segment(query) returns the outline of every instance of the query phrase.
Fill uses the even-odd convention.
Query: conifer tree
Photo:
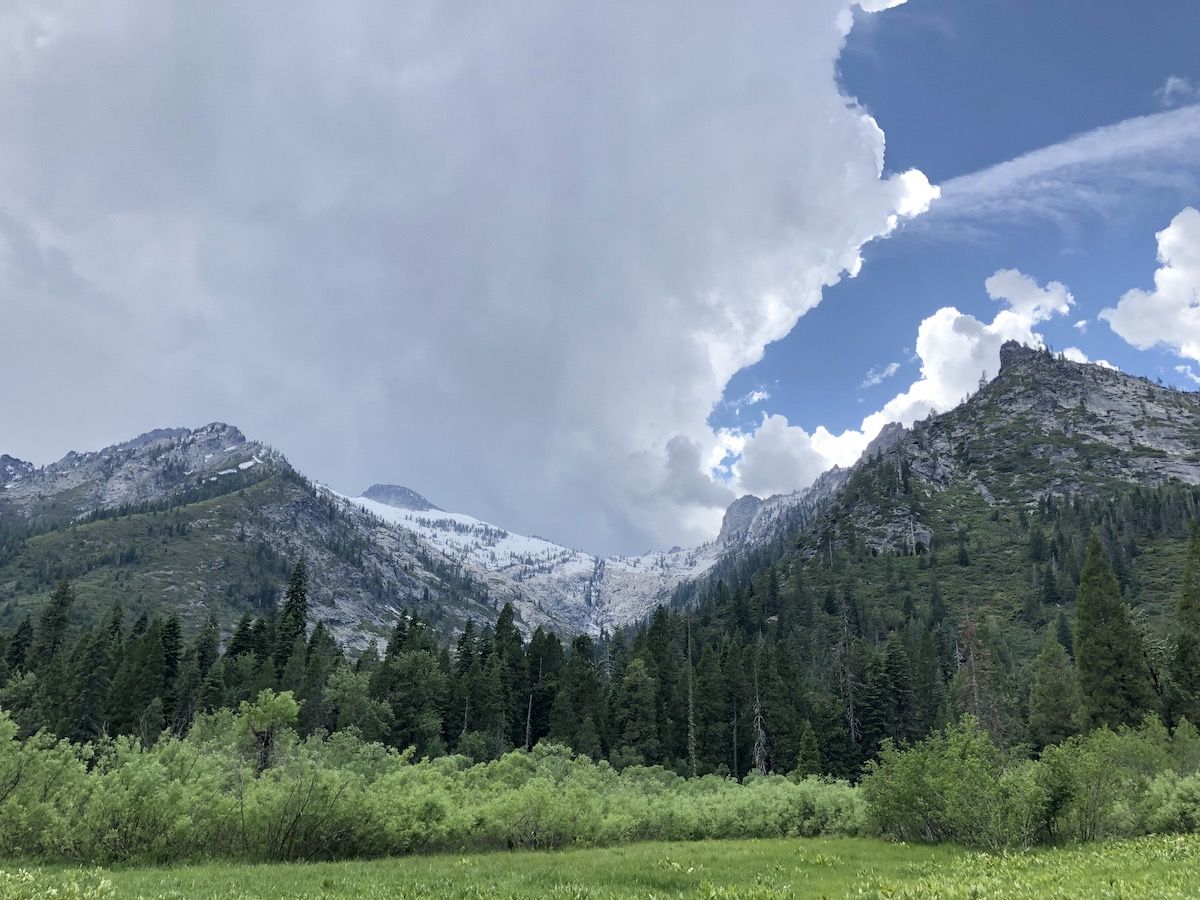
[[[805,718],[801,726],[799,748],[792,773],[794,778],[798,779],[803,777],[820,775],[822,767],[820,751],[815,731],[810,720]]]
[[[308,577],[304,561],[302,557],[296,564],[291,575],[276,628],[275,660],[277,671],[282,674],[295,645],[296,639],[305,639],[308,617]]]
[[[1176,624],[1177,633],[1172,657],[1171,674],[1180,695],[1179,714],[1194,724],[1200,724],[1200,526],[1193,525],[1183,576],[1182,586],[1177,605]]]
[[[29,655],[29,649],[33,640],[33,627],[29,617],[24,617],[10,638],[6,655],[6,660],[9,672],[14,675],[27,670],[27,663]]]
[[[37,627],[28,651],[28,666],[30,670],[36,670],[49,664],[62,647],[67,638],[70,613],[75,600],[74,591],[69,581],[63,580],[57,586],[40,614]]]
[[[111,680],[112,644],[109,630],[104,626],[94,630],[83,639],[75,658],[72,674],[72,687],[68,722],[64,723],[62,733],[75,742],[90,742],[99,739],[105,731],[106,711]]]
[[[1084,725],[1089,728],[1104,726],[1113,727],[1138,723],[1152,707],[1152,693],[1147,665],[1141,639],[1131,622],[1114,573],[1109,564],[1097,533],[1093,531],[1089,540],[1078,593],[1076,649],[1077,671]]]
[[[632,752],[644,764],[657,762],[660,748],[657,735],[656,706],[657,681],[650,673],[644,660],[636,657],[628,665],[623,677],[617,714],[622,749]]]
[[[1075,673],[1070,658],[1053,630],[1047,628],[1041,651],[1035,662],[1029,702],[1029,740],[1036,750],[1061,742],[1075,733],[1079,708]]]

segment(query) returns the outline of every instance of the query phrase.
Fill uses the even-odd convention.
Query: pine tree
[[[793,778],[797,779],[812,776],[820,775],[822,767],[820,751],[815,731],[810,720],[806,718],[801,725],[799,747],[792,773]]]
[[[307,648],[303,636],[297,636],[294,640],[291,651],[288,655],[279,679],[279,686],[282,691],[291,691],[294,696],[298,695],[304,677]]]
[[[82,640],[74,661],[69,718],[63,733],[73,741],[82,743],[96,741],[105,733],[106,709],[111,680],[112,642],[109,630],[103,626],[88,635]]]
[[[1029,739],[1036,750],[1061,742],[1075,733],[1078,710],[1077,688],[1074,668],[1067,653],[1054,632],[1047,628],[1042,648],[1035,662],[1029,702]]]
[[[277,671],[282,674],[294,647],[296,640],[305,638],[308,618],[308,577],[304,560],[300,559],[296,564],[291,575],[276,628],[275,661]]]
[[[215,613],[211,613],[198,634],[192,646],[191,653],[195,660],[200,678],[203,679],[220,657],[219,648],[219,628]]]
[[[629,663],[622,680],[618,711],[618,725],[620,732],[622,749],[631,751],[645,764],[657,762],[660,749],[657,733],[656,708],[657,681],[650,673],[645,661],[636,657]]]
[[[39,616],[38,624],[28,651],[28,669],[35,671],[49,664],[62,647],[67,638],[69,620],[72,607],[75,601],[75,594],[69,581],[63,580],[57,586]]]
[[[24,617],[10,638],[6,656],[6,660],[9,672],[14,675],[27,670],[29,650],[33,640],[33,627],[29,617]]]
[[[1109,564],[1097,533],[1093,531],[1088,544],[1078,595],[1076,650],[1077,669],[1084,723],[1088,728],[1104,726],[1113,727],[1138,723],[1151,708],[1153,696],[1142,641],[1132,624],[1114,572]]]
[[[1193,525],[1181,591],[1177,606],[1176,624],[1177,634],[1172,658],[1171,673],[1180,696],[1178,713],[1194,724],[1200,724],[1200,526]]]
[[[1074,658],[1074,637],[1069,620],[1067,618],[1065,611],[1060,610],[1056,622],[1056,637],[1058,641],[1072,658]]]

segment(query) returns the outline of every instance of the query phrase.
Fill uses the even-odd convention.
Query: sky
[[[354,495],[374,481],[407,484],[441,506],[597,553],[630,553],[711,539],[731,499],[800,489],[831,464],[849,465],[885,422],[911,422],[957,403],[997,368],[999,345],[1010,337],[1194,390],[1200,379],[1200,13],[1193,0],[1132,4],[1118,0],[811,0],[749,4],[611,4],[382,2],[260,4],[16,2],[0,12],[0,448],[39,464],[161,427],[225,421],[280,449],[308,476]]]

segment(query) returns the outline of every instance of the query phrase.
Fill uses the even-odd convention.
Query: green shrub
[[[938,842],[947,841],[989,849],[1030,845],[1037,840],[1047,796],[1028,765],[1013,765],[972,717],[964,717],[961,723],[945,728],[908,750],[900,750],[886,741],[878,761],[869,764],[862,788],[874,828],[885,836],[904,841]]]
[[[876,763],[870,764],[862,789],[875,831],[898,840],[932,842],[949,841],[987,849],[1028,846],[1035,843],[1070,843],[1195,829],[1200,815],[1200,743],[1195,728],[1183,721],[1171,735],[1157,718],[1149,717],[1140,728],[1100,729],[1045,749],[1036,761],[1002,753],[970,717],[903,751],[887,744]]]
[[[856,787],[812,778],[794,782],[779,776],[749,779],[745,785],[713,775],[691,781],[665,769],[633,766],[621,770],[549,743],[477,764],[462,756],[414,761],[412,750],[399,753],[345,731],[299,741],[289,726],[296,708],[289,695],[266,692],[234,714],[228,710],[199,718],[186,739],[164,735],[150,748],[128,739],[80,747],[39,735],[20,741],[16,726],[0,711],[0,856],[106,863],[195,861],[229,859],[253,861],[331,859],[470,849],[536,849],[633,841],[862,833],[866,822],[865,806]]]

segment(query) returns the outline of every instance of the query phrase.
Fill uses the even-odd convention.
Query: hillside
[[[305,556],[313,571],[313,596],[320,617],[341,640],[360,647],[371,634],[387,633],[402,605],[418,609],[426,616],[494,615],[483,589],[461,577],[451,562],[361,511],[336,502],[297,473],[276,450],[245,439],[237,429],[218,423],[203,428],[160,430],[98,452],[68,454],[63,460],[38,470],[26,464],[0,488],[0,621],[11,623],[41,605],[56,581],[69,577],[76,585],[82,610],[88,615],[120,599],[133,613],[173,610],[194,630],[212,613],[226,629],[245,611],[260,613],[277,603],[280,586],[297,557]]]
[[[192,629],[212,613],[226,629],[242,614],[272,608],[291,562],[303,555],[311,566],[316,616],[351,647],[387,632],[401,609],[415,610],[446,634],[456,633],[468,619],[491,619],[503,603],[513,603],[519,627],[598,635],[645,620],[658,603],[689,604],[713,590],[718,579],[736,587],[770,564],[804,568],[822,589],[853,574],[867,594],[894,593],[894,579],[904,577],[903,596],[928,591],[936,581],[950,602],[1009,612],[1022,608],[1019,585],[1070,601],[1081,546],[1058,547],[1032,568],[1027,557],[1030,515],[1052,530],[1050,500],[1112,500],[1138,488],[1200,483],[1200,399],[1135,377],[1008,344],[998,376],[958,407],[905,429],[889,425],[851,470],[832,469],[804,491],[770,498],[742,497],[729,507],[720,534],[707,545],[621,557],[600,557],[441,508],[407,487],[379,483],[355,498],[309,482],[277,451],[220,422],[198,429],[159,429],[101,451],[74,453],[42,469],[10,456],[0,457],[0,623],[12,623],[42,603],[57,579],[75,580],[83,609],[95,611],[118,598],[139,612],[170,608]],[[1153,587],[1159,551],[1152,540],[1128,554],[1128,579],[1152,618],[1158,615]],[[938,565],[963,557],[968,566]]]
[[[565,634],[605,632],[640,621],[681,586],[808,519],[847,474],[834,470],[809,490],[764,501],[746,497],[733,506],[719,538],[700,547],[621,557],[600,557],[534,537],[519,535],[466,514],[444,511],[407,487],[379,484],[352,498],[307,481],[279,452],[220,422],[197,429],[160,429],[99,451],[70,454],[42,469],[6,455],[0,471],[0,625],[14,623],[43,603],[55,583],[65,577],[75,582],[84,616],[119,600],[135,613],[174,610],[191,630],[212,614],[226,631],[245,612],[258,614],[275,606],[291,564],[303,555],[312,571],[316,616],[347,646],[358,648],[389,631],[402,608],[418,613],[444,635],[456,634],[469,619],[491,619],[504,603],[512,603],[525,633],[540,626]]]

